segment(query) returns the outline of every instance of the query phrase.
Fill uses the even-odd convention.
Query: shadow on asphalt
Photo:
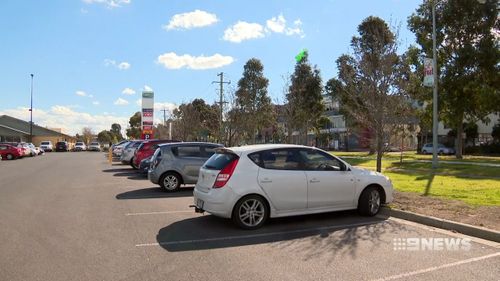
[[[108,169],[102,170],[102,172],[115,173],[124,172],[128,172],[135,171],[130,167],[126,168],[118,168]]]
[[[404,225],[388,221],[386,217],[363,217],[358,215],[356,211],[344,211],[312,215],[291,217],[274,219],[270,219],[263,228],[253,231],[242,230],[233,225],[230,220],[208,215],[177,221],[159,230],[157,240],[161,247],[170,252],[202,250],[271,243],[270,247],[287,248],[298,251],[301,255],[306,253],[308,257],[326,253],[335,255],[340,254],[348,254],[354,257],[357,253],[358,244],[364,241],[373,245],[384,244],[393,248],[392,241],[384,241],[381,237],[385,234],[393,234],[408,230]],[[311,237],[313,242],[305,242],[299,238]]]
[[[147,188],[129,191],[116,195],[116,199],[122,200],[131,199],[165,198],[188,197],[193,196],[193,187],[181,187],[180,191],[174,192],[165,192],[158,186],[155,187]]]

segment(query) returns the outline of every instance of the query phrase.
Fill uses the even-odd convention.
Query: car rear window
[[[49,142],[41,142],[41,145],[49,145]]]
[[[204,165],[203,168],[213,170],[221,170],[228,164],[235,159],[239,158],[238,157],[237,155],[230,153],[216,153],[207,160]]]
[[[58,142],[57,145],[65,145],[65,143],[63,142]]]
[[[91,145],[98,145],[100,144],[96,142],[92,142]]]
[[[77,142],[76,145],[83,145],[83,143],[81,142]]]

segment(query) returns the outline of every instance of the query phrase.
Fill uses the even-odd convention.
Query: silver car
[[[197,183],[200,167],[215,153],[215,149],[223,145],[213,143],[193,142],[186,142],[184,143],[172,143],[160,144],[153,156],[151,161],[151,165],[148,171],[148,179],[155,184],[159,184],[164,190],[169,192],[178,190],[182,184],[193,184]]]
[[[134,154],[137,149],[139,146],[143,141],[141,140],[132,140],[124,147],[122,153],[120,157],[120,160],[122,164],[129,164],[134,168],[136,169],[138,167],[134,167],[133,160]]]

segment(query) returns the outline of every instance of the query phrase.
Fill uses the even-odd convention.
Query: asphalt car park
[[[104,153],[52,153],[32,161],[3,161],[0,173],[0,280],[424,280],[497,280],[500,275],[500,244],[387,217],[363,217],[352,211],[273,219],[260,229],[253,231],[240,230],[228,220],[205,214],[197,214],[188,206],[193,204],[192,186],[173,193],[165,192],[128,166],[117,163],[109,164]],[[446,249],[441,248],[413,250],[405,249],[395,242],[402,239],[470,239],[470,248]],[[22,176],[31,170],[31,177]]]

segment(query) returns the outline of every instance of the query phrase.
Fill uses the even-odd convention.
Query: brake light
[[[236,166],[238,162],[238,158],[236,158],[226,165],[219,173],[214,184],[213,188],[221,188],[225,186],[225,185],[232,175]]]

